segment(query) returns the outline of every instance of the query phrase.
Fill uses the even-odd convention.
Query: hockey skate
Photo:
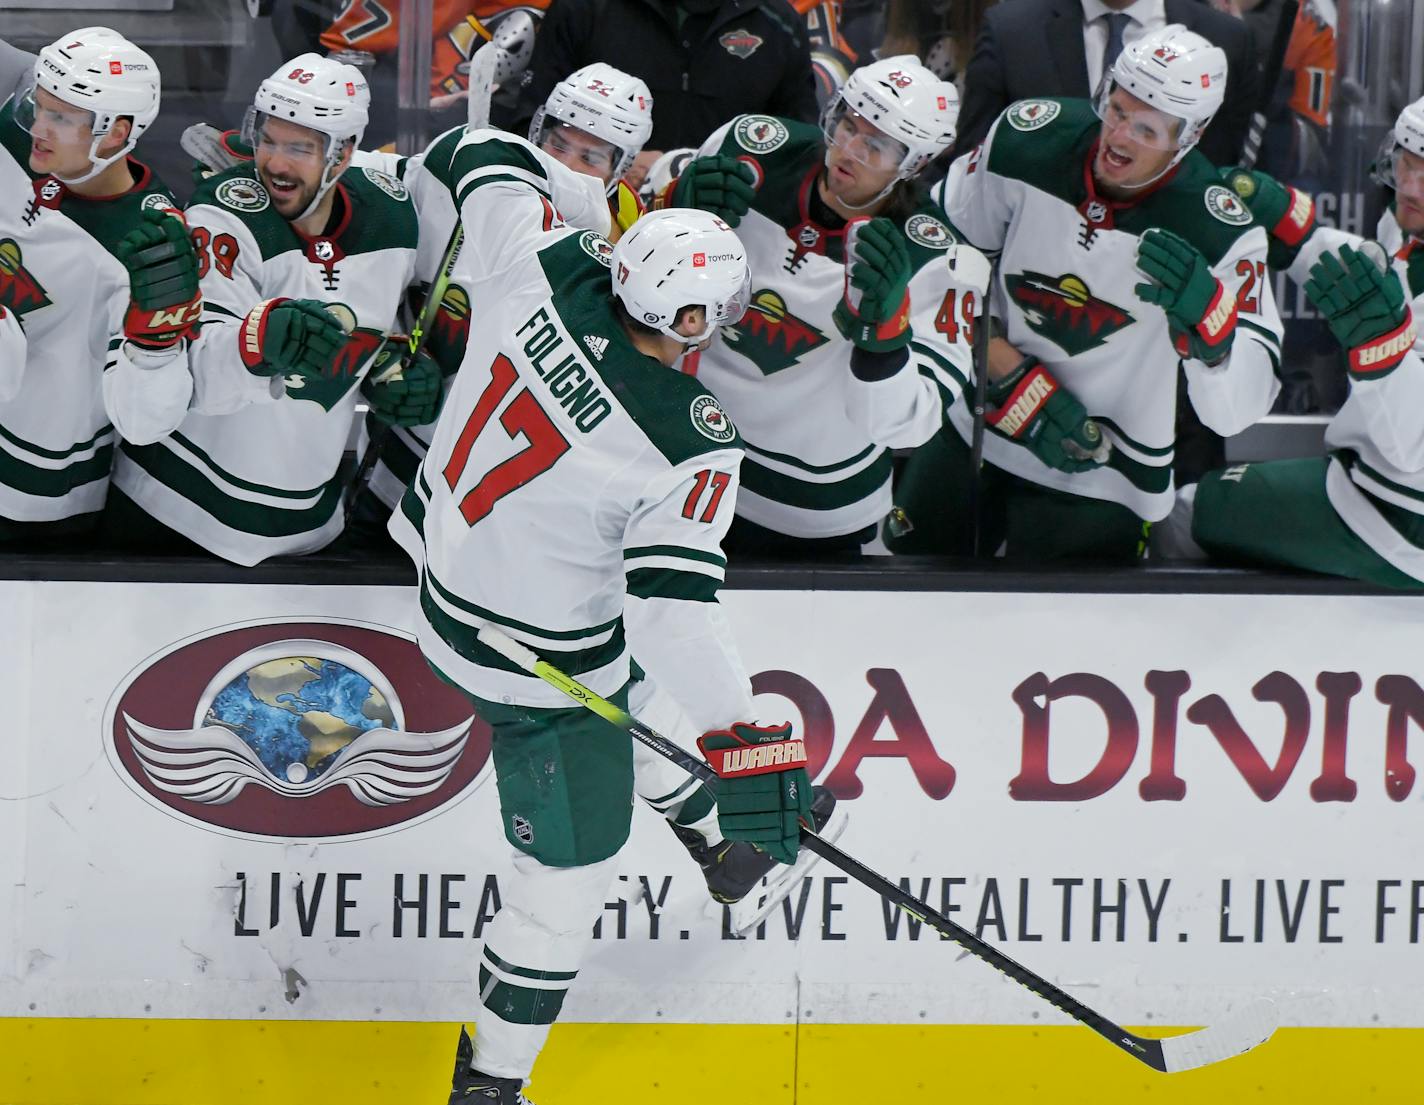
[[[670,827],[702,869],[711,897],[717,902],[731,908],[731,928],[740,935],[763,921],[818,860],[819,856],[803,848],[794,865],[780,864],[754,845],[740,841],[724,841],[711,847],[699,832],[669,822]],[[813,789],[812,818],[817,834],[828,842],[834,842],[843,833],[847,819],[844,811],[837,813],[835,796],[826,788],[818,786]],[[756,895],[752,893],[764,879],[765,884]]]
[[[470,1065],[473,1059],[473,1044],[468,1034],[462,1025],[458,1046],[449,1105],[535,1105],[522,1094],[522,1079],[490,1077],[472,1069]]]

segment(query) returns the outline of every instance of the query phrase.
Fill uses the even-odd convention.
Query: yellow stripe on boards
[[[1424,1029],[1282,1029],[1262,1049],[1217,1066],[1170,1076],[1155,1074],[1082,1028],[1010,1026],[750,1026],[556,1024],[529,1091],[541,1105],[847,1105],[848,1101],[1071,1105],[1325,1105],[1420,1101],[1419,1056],[1424,1053]],[[457,1029],[454,1025],[417,1023],[37,1019],[0,1019],[0,1105],[442,1105],[447,1099]]]

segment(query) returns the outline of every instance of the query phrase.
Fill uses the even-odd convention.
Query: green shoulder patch
[[[1230,225],[1243,226],[1252,222],[1253,217],[1247,207],[1232,189],[1219,185],[1211,185],[1204,191],[1203,200],[1208,211],[1217,219]]]
[[[720,444],[728,444],[736,438],[736,429],[716,398],[705,393],[693,399],[689,411],[693,425],[698,432],[711,440]]]
[[[783,122],[775,117],[764,115],[746,115],[738,119],[733,126],[733,135],[738,145],[752,153],[767,153],[782,147],[789,139],[789,130]]]
[[[610,266],[613,250],[613,246],[606,237],[594,231],[584,231],[578,238],[579,248],[606,268]]]
[[[955,244],[957,239],[944,222],[929,214],[917,213],[909,217],[904,226],[905,235],[912,241],[931,249],[944,250]]]
[[[214,191],[214,198],[223,205],[240,212],[254,213],[267,209],[270,204],[270,198],[264,187],[254,178],[242,176],[229,178],[219,183]]]
[[[381,171],[371,168],[363,168],[362,172],[367,179],[392,198],[400,202],[408,198],[409,192],[403,183],[395,178]]]
[[[1062,105],[1054,100],[1029,99],[1016,102],[1007,109],[1007,120],[1014,129],[1024,132],[1029,132],[1037,130],[1052,122],[1062,112]]]
[[[160,192],[151,192],[144,196],[139,206],[140,211],[155,210],[176,210],[176,205],[172,197]]]

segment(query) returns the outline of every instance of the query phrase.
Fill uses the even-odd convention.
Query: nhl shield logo
[[[1219,185],[1210,185],[1204,195],[1204,202],[1207,209],[1215,218],[1227,224],[1240,226],[1250,224],[1253,218],[1250,211],[1233,190]]]
[[[511,816],[511,829],[516,839],[526,846],[534,844],[534,830],[531,822],[519,813]]]
[[[139,797],[166,814],[203,829],[241,837],[282,840],[353,839],[380,834],[439,814],[473,791],[489,773],[490,733],[474,716],[467,699],[433,675],[414,641],[384,627],[337,621],[268,622],[223,628],[180,642],[142,662],[113,693],[105,714],[104,741],[112,768]]]
[[[766,153],[781,147],[789,139],[789,131],[781,121],[771,116],[759,115],[747,115],[738,120],[733,131],[735,140],[739,146],[753,153]]]
[[[1008,121],[1014,129],[1024,132],[1029,132],[1039,129],[1053,121],[1061,112],[1061,105],[1053,101],[1041,100],[1024,100],[1013,105],[1008,112]]]
[[[1084,214],[1085,218],[1091,223],[1097,224],[1103,222],[1107,216],[1108,210],[1106,204],[1101,201],[1094,200],[1089,202],[1085,209]]]

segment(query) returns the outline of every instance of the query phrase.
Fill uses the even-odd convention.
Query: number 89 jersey
[[[463,138],[450,176],[467,238],[451,278],[469,290],[474,318],[462,366],[452,381],[429,452],[391,521],[391,532],[422,568],[420,644],[436,668],[482,699],[542,707],[566,707],[562,694],[519,670],[475,640],[478,628],[490,622],[603,695],[612,694],[630,678],[623,617],[638,621],[636,639],[650,669],[674,666],[687,674],[669,688],[693,721],[709,727],[749,715],[750,690],[715,607],[726,564],[719,547],[733,514],[741,452],[737,432],[713,397],[695,380],[642,353],[632,344],[612,306],[608,265],[612,247],[599,232],[566,227],[551,201],[557,168],[538,158],[526,142],[484,130]],[[660,633],[674,623],[698,631]]]

